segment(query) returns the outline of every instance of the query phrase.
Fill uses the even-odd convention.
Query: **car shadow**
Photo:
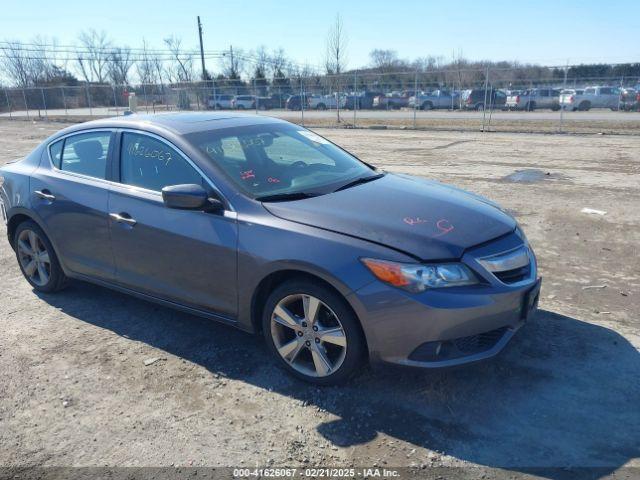
[[[311,386],[293,379],[275,366],[260,338],[211,321],[172,310],[89,284],[75,284],[59,295],[40,295],[45,301],[77,319],[112,331],[131,340],[139,341],[201,366],[212,372],[303,401],[339,417],[318,427],[319,433],[335,445],[344,447],[362,445],[382,434],[468,462],[522,472],[536,469],[537,474],[555,478],[563,477],[555,468],[593,467],[597,469],[582,472],[580,478],[598,478],[619,468],[640,455],[640,352],[623,337],[613,330],[548,311],[542,311],[520,331],[502,354],[493,360],[454,369],[432,371],[385,368],[366,371],[344,386],[322,388]],[[378,459],[386,453],[378,450]]]

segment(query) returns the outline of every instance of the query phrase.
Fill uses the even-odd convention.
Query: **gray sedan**
[[[325,385],[345,380],[369,360],[426,368],[449,366],[483,359],[497,354],[536,310],[540,287],[534,253],[515,220],[491,202],[475,195],[425,179],[379,171],[313,132],[288,122],[266,117],[210,114],[135,115],[74,125],[51,136],[24,159],[0,168],[0,210],[9,239],[25,278],[36,291],[51,292],[63,289],[71,279],[88,281],[254,332],[261,332],[276,361],[296,377]]]

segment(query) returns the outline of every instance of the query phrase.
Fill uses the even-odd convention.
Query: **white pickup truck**
[[[532,111],[536,109],[550,109],[556,111],[560,109],[559,98],[560,90],[551,88],[533,88],[518,93],[514,95],[507,96],[506,107],[509,110],[521,110]]]
[[[609,108],[613,110],[618,110],[620,99],[620,89],[616,87],[604,86],[595,86],[577,90],[563,90],[560,96],[560,106],[566,110],[577,111],[586,111],[592,108]]]

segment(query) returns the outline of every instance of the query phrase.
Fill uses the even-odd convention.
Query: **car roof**
[[[196,132],[235,127],[274,123],[288,123],[282,120],[262,115],[241,114],[224,112],[177,112],[175,113],[143,114],[133,114],[96,120],[91,121],[72,126],[58,133],[65,134],[88,129],[103,128],[131,128],[151,131],[164,130],[179,135],[184,135]]]

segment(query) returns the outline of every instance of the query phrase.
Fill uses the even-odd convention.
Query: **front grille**
[[[450,360],[481,353],[493,349],[496,345],[504,336],[508,329],[506,326],[486,332],[475,335],[459,338],[451,340],[426,342],[417,347],[409,356],[410,360],[426,362],[430,362]]]
[[[530,264],[526,266],[510,270],[499,272],[493,272],[496,277],[504,283],[509,284],[516,283],[526,279],[530,276],[531,268]]]
[[[494,347],[496,343],[500,340],[506,331],[508,327],[502,327],[491,331],[470,336],[458,338],[453,341],[458,349],[465,354],[470,354],[479,353],[490,349]]]
[[[518,247],[499,253],[479,258],[478,261],[485,269],[493,274],[497,279],[506,284],[513,284],[528,279],[531,275],[533,267],[532,262],[533,262],[531,253],[529,248],[523,244]]]

